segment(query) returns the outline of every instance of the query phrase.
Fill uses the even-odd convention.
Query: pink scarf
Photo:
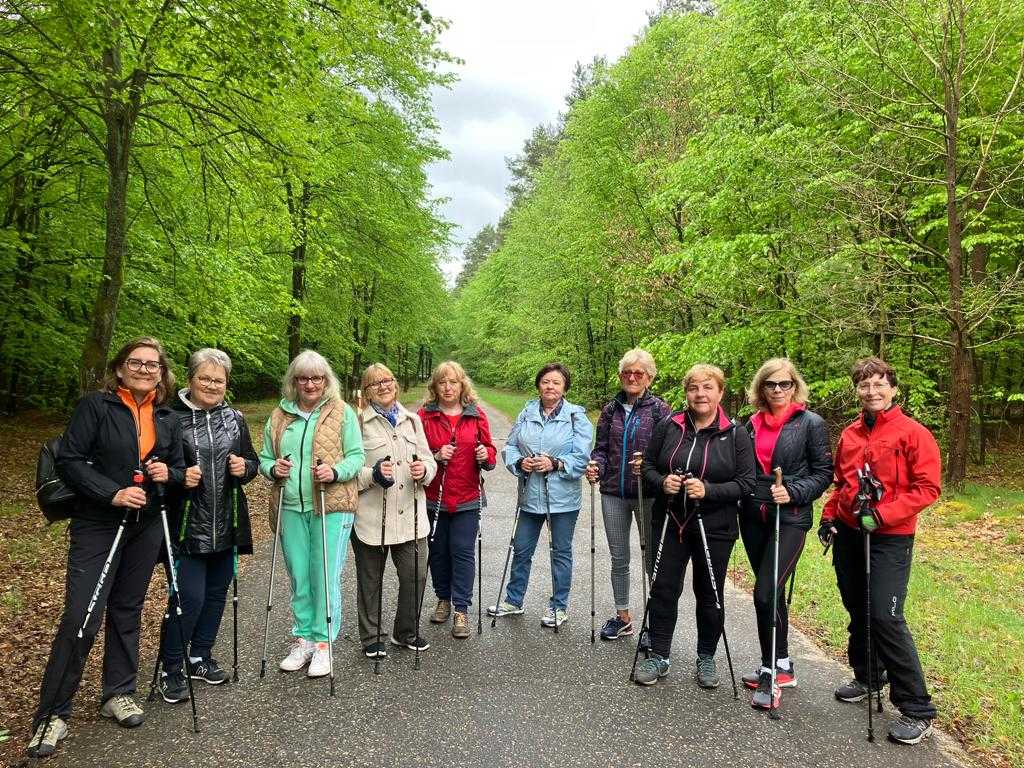
[[[772,470],[772,456],[780,433],[785,423],[797,412],[805,410],[805,405],[793,403],[777,417],[769,411],[759,411],[753,415],[751,419],[755,433],[755,451],[757,459],[764,473],[771,474]]]

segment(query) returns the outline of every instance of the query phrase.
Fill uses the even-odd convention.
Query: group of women
[[[483,474],[497,465],[496,448],[472,383],[459,363],[445,361],[432,372],[425,404],[414,415],[399,402],[399,384],[385,364],[370,365],[361,376],[366,403],[354,409],[342,399],[338,380],[325,357],[308,349],[292,359],[282,382],[282,398],[266,423],[258,456],[242,414],[224,403],[232,366],[222,350],[200,349],[189,359],[187,387],[176,391],[165,352],[154,338],[140,338],[124,346],[111,360],[103,391],[83,396],[72,416],[59,451],[58,470],[79,501],[71,524],[65,607],[42,682],[28,754],[51,755],[63,737],[89,649],[106,615],[101,713],[128,728],[141,724],[145,715],[135,701],[141,609],[164,538],[160,509],[168,510],[180,601],[180,633],[165,626],[161,635],[159,692],[171,704],[189,699],[189,678],[217,685],[228,676],[211,654],[239,556],[253,551],[244,485],[260,473],[274,484],[269,511],[291,583],[291,646],[279,669],[319,677],[331,672],[330,646],[341,624],[341,573],[351,541],[356,563],[359,636],[367,658],[385,657],[389,644],[425,652],[430,645],[418,632],[428,569],[437,600],[430,622],[450,625],[453,638],[469,638],[477,548],[485,500]],[[760,368],[747,393],[755,415],[742,427],[721,407],[726,378],[715,365],[694,365],[683,379],[687,408],[675,413],[649,389],[657,373],[652,355],[635,348],[619,361],[620,392],[602,409],[595,437],[584,407],[568,401],[571,373],[557,362],[544,366],[535,377],[537,393],[515,420],[501,457],[519,484],[510,576],[497,604],[486,609],[494,617],[523,613],[535,548],[547,523],[553,588],[541,624],[556,630],[568,619],[573,534],[582,503],[582,479],[599,485],[609,550],[615,613],[602,626],[601,638],[611,641],[637,632],[630,599],[630,543],[632,520],[637,520],[650,588],[644,654],[633,679],[648,686],[668,674],[683,577],[692,561],[697,633],[695,680],[704,689],[720,685],[714,657],[725,622],[721,602],[729,555],[741,535],[754,572],[760,665],[742,680],[773,707],[780,688],[797,684],[787,645],[786,603],[779,589],[795,568],[812,522],[811,506],[832,481],[833,467],[826,424],[806,406],[808,387],[788,359],[771,359]],[[381,588],[389,552],[399,580],[398,601],[389,632],[382,628]],[[774,514],[780,515],[779,566],[774,569]]]

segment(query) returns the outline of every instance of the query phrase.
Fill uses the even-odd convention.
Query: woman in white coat
[[[430,483],[437,471],[420,419],[398,402],[399,386],[392,372],[382,364],[371,364],[362,375],[362,387],[370,402],[359,414],[366,459],[358,475],[359,505],[352,542],[357,566],[357,589],[360,639],[365,655],[370,658],[386,657],[386,643],[377,641],[385,630],[378,630],[382,576],[389,550],[399,578],[398,604],[389,638],[392,644],[422,651],[430,647],[418,634],[417,615],[423,594],[427,565],[427,541],[429,525],[423,488]],[[414,498],[418,499],[418,515],[414,514]]]

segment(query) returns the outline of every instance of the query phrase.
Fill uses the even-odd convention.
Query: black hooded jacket
[[[772,453],[772,467],[781,467],[783,476],[783,484],[789,493],[792,503],[781,507],[781,524],[797,527],[807,532],[813,525],[813,502],[827,490],[833,479],[833,461],[827,426],[824,420],[815,412],[801,409],[794,412],[782,427]],[[755,516],[767,523],[769,516],[765,512],[773,509],[774,503],[771,498],[770,487],[774,482],[773,476],[765,473],[755,458],[756,482],[751,495],[744,499],[742,514]],[[753,444],[756,439],[754,423],[749,420],[745,426]]]
[[[73,518],[116,524],[124,518],[126,508],[114,507],[111,502],[118,491],[133,485],[133,472],[149,459],[158,458],[168,466],[169,478],[164,491],[170,498],[183,481],[185,467],[179,422],[165,405],[155,405],[153,410],[156,438],[154,446],[142,462],[139,456],[139,437],[134,415],[117,394],[108,392],[92,392],[83,396],[76,405],[62,439],[57,464],[57,472],[77,496]],[[147,480],[143,486],[148,502],[138,515],[132,510],[128,517],[128,522],[149,518],[159,514],[159,497],[156,484]]]
[[[754,487],[755,464],[752,444],[746,431],[731,422],[720,407],[718,417],[709,427],[696,431],[687,411],[676,413],[657,424],[644,454],[643,471],[646,482],[658,490],[652,512],[652,543],[656,550],[658,543],[656,537],[667,514],[671,515],[677,525],[689,533],[698,529],[696,512],[700,512],[708,538],[734,541],[738,536],[738,504]],[[701,479],[705,487],[705,497],[698,502],[687,498],[684,492],[669,497],[661,488],[666,476],[677,470],[692,473],[695,478]]]
[[[173,408],[179,422],[187,466],[200,465],[202,479],[195,489],[182,489],[176,506],[175,525],[172,535],[178,542],[178,548],[186,554],[197,555],[223,552],[237,546],[240,554],[252,554],[251,526],[246,495],[240,486],[251,481],[258,472],[258,460],[245,419],[242,414],[223,403],[208,410],[201,409],[189,400],[187,388],[178,392]],[[228,472],[228,454],[240,455],[245,461],[245,473],[237,479]]]

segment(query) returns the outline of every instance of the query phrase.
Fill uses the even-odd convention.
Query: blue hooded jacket
[[[516,466],[519,459],[532,455],[544,454],[561,461],[561,468],[548,474],[547,485],[551,513],[574,512],[582,507],[581,482],[589,459],[594,429],[583,407],[563,400],[559,413],[545,422],[541,414],[539,400],[530,400],[518,416],[501,455],[508,470],[520,479],[520,504],[522,513],[545,514],[548,510],[545,500],[544,474],[538,472],[524,473]]]

